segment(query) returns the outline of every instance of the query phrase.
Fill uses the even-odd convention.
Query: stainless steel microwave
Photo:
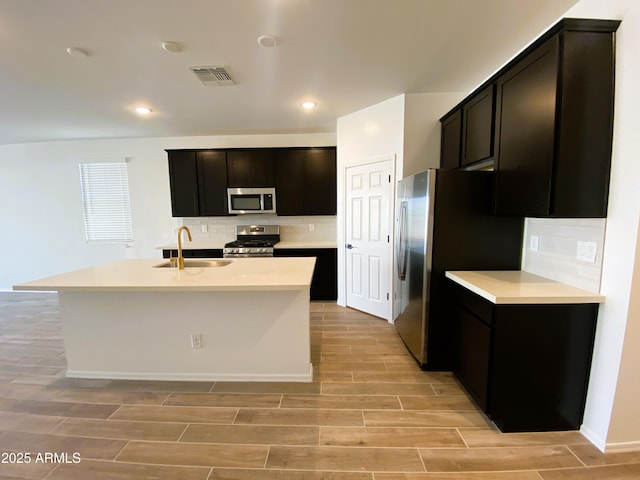
[[[227,188],[228,198],[228,213],[233,214],[267,213],[276,214],[276,197],[275,188]]]

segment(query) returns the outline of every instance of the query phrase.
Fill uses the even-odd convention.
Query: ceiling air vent
[[[198,67],[189,67],[196,77],[206,86],[223,86],[234,85],[235,83],[224,67],[212,66],[200,66]]]

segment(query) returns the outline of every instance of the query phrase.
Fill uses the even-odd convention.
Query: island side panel
[[[192,292],[92,292],[60,291],[59,297],[68,367],[67,376],[81,378],[234,381],[311,381],[309,305],[309,288],[300,290],[270,291]],[[191,334],[201,334],[202,348],[191,348]]]

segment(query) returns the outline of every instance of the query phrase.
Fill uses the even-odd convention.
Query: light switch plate
[[[202,348],[202,335],[200,334],[191,334],[190,338],[191,340],[191,348],[196,349]]]
[[[201,232],[206,233],[208,230],[208,228],[206,224],[202,224],[201,227]]]
[[[597,246],[597,242],[592,242],[578,241],[577,246],[576,258],[579,260],[592,263],[595,263],[596,258]]]
[[[538,250],[539,238],[537,235],[531,235],[530,237],[529,246],[529,250],[533,251],[537,251]]]

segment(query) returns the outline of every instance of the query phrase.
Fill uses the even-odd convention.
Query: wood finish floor
[[[428,373],[420,371],[392,327],[380,319],[332,304],[313,303],[311,337],[315,378],[312,383],[146,382],[66,379],[64,350],[56,294],[0,293],[0,455],[0,479],[94,480],[163,479],[198,480],[462,480],[623,480],[640,478],[640,453],[602,454],[577,432],[526,434],[501,434],[492,427],[447,372]],[[30,453],[31,463],[14,463],[12,453]],[[53,462],[35,461],[47,452],[60,455]],[[63,453],[69,454],[67,462],[60,462]],[[75,451],[81,462],[73,463]]]

